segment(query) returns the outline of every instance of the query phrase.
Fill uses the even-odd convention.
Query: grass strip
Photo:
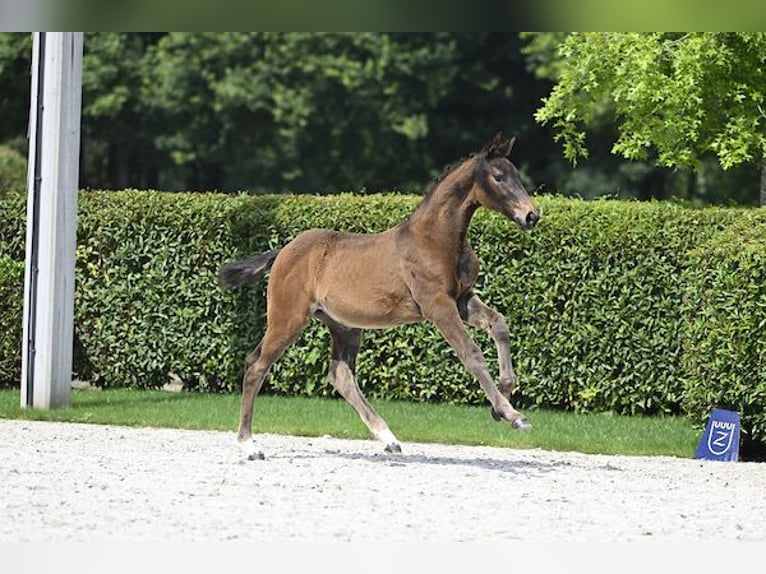
[[[426,442],[565,451],[599,454],[670,456],[692,458],[701,433],[682,417],[621,416],[607,413],[587,414],[542,410],[529,410],[525,412],[533,427],[530,431],[513,431],[508,424],[492,421],[488,408],[445,404],[418,403],[372,400],[374,407],[385,418],[394,434],[403,442]],[[70,407],[48,411],[21,408],[19,390],[0,390],[0,418],[40,420],[149,427],[175,428],[237,432],[240,395],[136,390],[130,389],[88,390],[73,389]],[[350,406],[342,399],[289,397],[262,395],[256,401],[254,432],[308,436],[331,435],[339,438],[371,439],[370,433]]]

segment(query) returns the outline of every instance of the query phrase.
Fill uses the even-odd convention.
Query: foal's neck
[[[447,174],[427,195],[409,218],[407,223],[411,229],[418,231],[435,240],[448,243],[458,249],[465,241],[467,232],[472,216],[479,204],[472,195],[476,157],[465,161]]]

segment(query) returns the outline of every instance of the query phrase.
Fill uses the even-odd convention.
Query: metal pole
[[[22,363],[21,406],[48,409],[69,405],[71,392],[77,199],[79,161],[83,33],[64,33],[34,32],[31,94],[24,315]]]

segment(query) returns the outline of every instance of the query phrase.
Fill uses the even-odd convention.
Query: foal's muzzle
[[[539,214],[535,211],[531,211],[526,215],[525,222],[525,228],[530,229],[534,227],[539,222],[540,218]]]
[[[518,212],[514,215],[514,219],[520,228],[524,230],[529,230],[535,227],[540,220],[540,216],[536,209],[531,209],[525,213],[524,212],[518,213]]]
[[[512,206],[510,210],[505,212],[506,216],[513,221],[523,230],[529,230],[533,228],[537,225],[541,218],[540,212],[535,204],[530,201],[526,201]]]

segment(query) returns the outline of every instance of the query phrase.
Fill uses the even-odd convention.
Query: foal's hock
[[[468,372],[477,378],[490,401],[493,418],[509,421],[514,429],[530,428],[524,416],[510,405],[510,397],[516,383],[509,346],[509,331],[503,315],[485,305],[472,290],[478,275],[478,261],[466,237],[472,215],[479,206],[501,213],[525,230],[534,227],[541,217],[523,186],[516,168],[508,159],[515,138],[503,143],[499,134],[480,152],[474,153],[441,176],[409,217],[393,228],[378,234],[356,234],[320,229],[306,230],[280,249],[222,265],[220,272],[221,284],[233,288],[256,280],[270,270],[267,292],[267,329],[261,341],[247,358],[243,382],[238,440],[249,459],[263,458],[252,443],[253,403],[271,366],[296,339],[314,316],[328,326],[333,341],[329,375],[332,385],[350,403],[376,438],[384,442],[386,452],[401,453],[400,443],[362,394],[355,378],[355,362],[364,329],[384,328],[422,321],[433,323],[457,353]],[[495,386],[482,353],[466,331],[464,323],[487,330],[496,344],[499,361],[499,382]]]

